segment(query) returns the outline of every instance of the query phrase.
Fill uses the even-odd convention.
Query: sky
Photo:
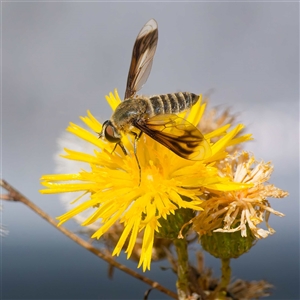
[[[1,99],[2,145],[2,177],[54,218],[66,212],[64,206],[57,195],[40,195],[39,177],[56,171],[54,156],[59,150],[58,142],[69,122],[80,123],[79,116],[84,116],[88,109],[102,121],[110,118],[111,112],[104,96],[116,88],[124,95],[133,44],[140,29],[150,19],[155,17],[159,27],[159,41],[151,73],[140,94],[151,95],[182,91],[205,94],[209,92],[211,105],[230,109],[253,135],[254,141],[246,144],[245,149],[253,152],[258,159],[272,162],[274,169],[270,182],[290,193],[288,199],[270,199],[271,207],[287,215],[283,218],[271,216],[270,223],[277,233],[260,242],[248,253],[232,263],[233,277],[248,280],[266,280],[277,286],[271,299],[299,299],[299,53],[299,4],[294,2],[182,2],[178,3],[132,2],[2,2],[2,95]],[[2,271],[2,299],[121,299],[125,294],[130,299],[142,299],[146,286],[116,270],[113,282],[106,277],[107,265],[69,240],[22,204],[2,202],[2,222],[9,231],[9,235],[1,239]],[[165,263],[155,264],[149,275],[174,290],[175,276],[169,271],[167,276],[158,268]],[[212,267],[216,275],[220,274],[218,261],[207,254],[206,265]],[[72,230],[79,229],[71,220],[66,226]],[[158,291],[152,299],[166,299]],[[127,262],[135,269],[135,263]]]

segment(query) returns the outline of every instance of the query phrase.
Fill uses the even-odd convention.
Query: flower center
[[[148,166],[143,169],[142,170],[142,176],[144,180],[142,180],[142,181],[147,188],[153,189],[163,182],[163,177],[161,173],[159,168],[155,165],[154,165],[153,161],[150,160]]]
[[[146,177],[148,181],[154,181],[154,179],[152,174],[148,174]]]

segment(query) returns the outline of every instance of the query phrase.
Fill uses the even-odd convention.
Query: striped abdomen
[[[156,95],[149,98],[149,100],[151,104],[151,115],[170,114],[177,114],[184,111],[189,109],[198,101],[199,97],[199,95],[187,92],[180,92],[176,93],[160,95]]]

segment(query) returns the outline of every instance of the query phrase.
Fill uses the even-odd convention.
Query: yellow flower
[[[207,107],[201,119],[201,121],[198,125],[198,129],[199,128],[201,132],[205,134],[217,129],[222,126],[228,124],[236,124],[237,122],[237,118],[238,114],[232,114],[232,113],[229,108],[225,109],[219,106],[215,107],[209,107],[210,102],[208,97],[205,97],[204,100],[207,105]],[[229,154],[233,154],[238,151],[242,151],[242,145],[240,144],[236,144],[232,146],[227,148],[226,150]],[[218,140],[218,136],[211,141],[215,142]],[[242,135],[244,130],[241,130],[238,135]]]
[[[207,141],[215,137],[222,136],[215,144],[211,143],[211,155],[202,161],[191,161],[183,159],[144,134],[137,143],[137,154],[141,168],[141,182],[139,186],[139,170],[133,151],[133,141],[131,136],[123,136],[122,141],[129,155],[125,155],[119,146],[113,151],[114,145],[99,139],[96,132],[101,132],[102,126],[88,110],[88,116],[80,118],[91,130],[87,130],[71,122],[67,130],[72,133],[95,146],[94,155],[65,149],[65,158],[77,161],[86,162],[90,169],[82,170],[75,174],[58,174],[42,176],[42,184],[48,188],[40,191],[45,194],[82,191],[83,195],[90,193],[90,199],[80,204],[76,207],[58,218],[61,224],[85,210],[90,208],[94,209],[92,213],[81,225],[85,226],[100,220],[103,225],[91,236],[99,239],[117,220],[124,225],[124,229],[114,250],[112,255],[119,255],[124,245],[128,245],[126,250],[128,258],[132,253],[139,232],[144,232],[139,266],[143,265],[143,270],[150,269],[151,256],[155,231],[159,232],[161,218],[167,219],[168,215],[174,214],[177,209],[182,208],[192,209],[197,211],[202,209],[200,197],[204,190],[211,189],[222,191],[244,188],[248,185],[233,182],[227,177],[220,177],[214,164],[217,160],[225,158],[227,154],[226,147],[251,139],[250,134],[235,138],[244,126],[239,125],[227,133],[230,124],[204,135]],[[206,106],[199,101],[186,117],[188,121],[197,126]],[[105,97],[114,111],[121,101],[116,90],[114,94]]]
[[[201,204],[203,210],[193,221],[193,228],[201,235],[211,232],[232,232],[241,231],[241,237],[247,237],[247,225],[256,238],[264,238],[276,231],[268,225],[268,220],[270,213],[274,214],[281,217],[285,215],[271,208],[269,203],[266,197],[282,198],[288,196],[287,192],[281,190],[273,185],[266,184],[270,177],[273,171],[273,167],[270,163],[256,162],[254,157],[249,155],[246,151],[242,153],[225,159],[220,171],[221,176],[230,177],[234,182],[247,183],[253,183],[252,187],[238,191],[223,192],[221,191],[212,191],[211,195],[208,200]],[[265,221],[268,231],[256,226]]]

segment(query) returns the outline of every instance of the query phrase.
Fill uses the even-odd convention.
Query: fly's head
[[[99,138],[105,138],[108,142],[118,144],[121,142],[121,136],[117,129],[110,120],[108,120],[103,123],[102,130],[99,135]]]

